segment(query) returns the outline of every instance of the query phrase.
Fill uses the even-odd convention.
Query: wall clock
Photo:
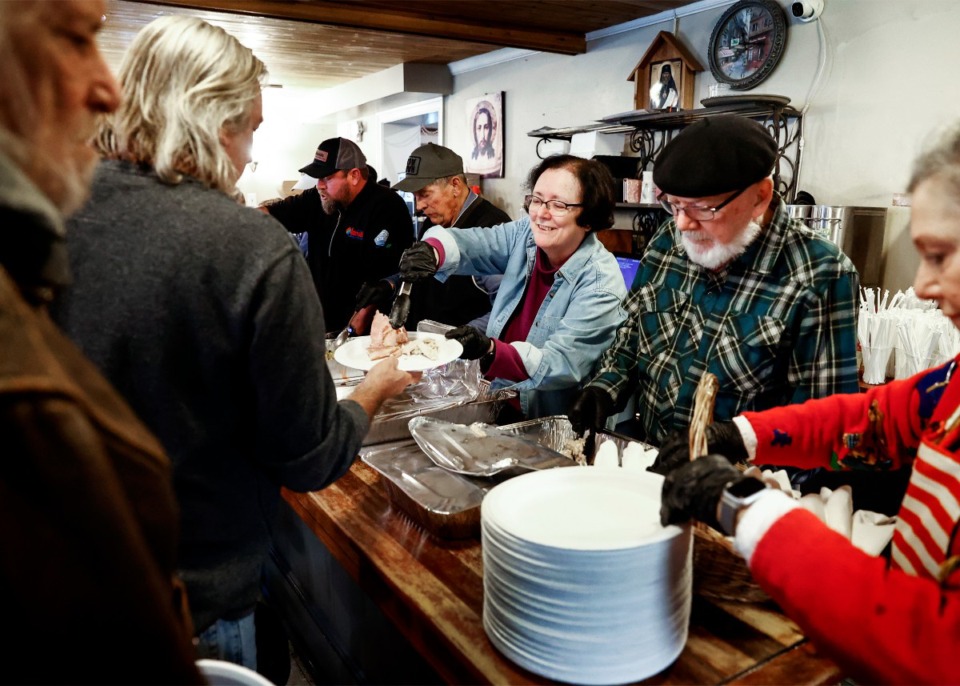
[[[786,41],[786,18],[780,5],[774,0],[741,0],[726,10],[713,29],[708,53],[711,72],[718,82],[729,84],[733,90],[746,90],[755,87],[769,76],[782,56]]]

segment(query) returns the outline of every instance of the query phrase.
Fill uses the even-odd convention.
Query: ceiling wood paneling
[[[585,34],[688,4],[690,0],[460,0],[351,0],[347,2],[328,0],[158,0],[150,3],[137,0],[108,0],[107,20],[99,43],[110,64],[115,67],[138,29],[161,14],[188,14],[198,16],[229,31],[267,63],[273,84],[301,88],[329,88],[406,62],[445,64],[509,46],[571,55],[586,51]]]

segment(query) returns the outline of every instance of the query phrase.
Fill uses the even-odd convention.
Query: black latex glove
[[[608,417],[614,413],[614,401],[607,392],[595,386],[588,385],[579,394],[568,413],[568,417],[576,433],[581,436],[589,429],[594,436],[598,430],[604,428]]]
[[[660,517],[662,525],[681,524],[693,519],[706,523],[716,529],[721,530],[717,518],[717,507],[726,484],[740,481],[746,478],[724,457],[717,455],[707,455],[682,465],[667,475],[662,488]]]
[[[371,305],[375,305],[379,309],[390,303],[393,297],[394,290],[389,281],[383,279],[375,282],[365,282],[357,293],[355,303],[355,310],[361,310]]]
[[[707,427],[706,434],[708,446],[707,452],[727,458],[730,463],[747,460],[748,455],[739,430],[732,421],[713,423]],[[689,428],[670,433],[661,444],[657,458],[649,470],[664,475],[689,462],[691,458],[689,451]]]
[[[460,342],[463,347],[463,351],[460,357],[461,359],[472,360],[481,359],[490,349],[492,340],[476,327],[464,325],[453,329],[445,333],[446,339],[455,339]]]
[[[435,249],[427,243],[421,241],[415,243],[403,252],[399,264],[400,279],[411,283],[423,280],[432,276],[436,273],[438,267]]]

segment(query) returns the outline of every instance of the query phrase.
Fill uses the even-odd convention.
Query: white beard
[[[711,240],[708,244],[695,240],[709,237],[705,231],[681,231],[681,240],[690,260],[696,264],[711,270],[717,270],[730,262],[743,253],[762,231],[762,227],[755,220],[751,220],[737,236],[730,243],[722,244]]]

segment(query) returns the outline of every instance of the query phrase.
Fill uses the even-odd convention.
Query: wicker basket
[[[694,541],[693,546],[693,590],[700,595],[725,600],[744,602],[762,602],[770,598],[754,581],[745,560],[733,548],[732,540],[702,522],[693,522]],[[712,422],[713,409],[718,382],[713,374],[705,373],[698,386],[695,398],[693,417],[690,428],[690,453],[692,460],[707,453],[706,427]]]
[[[741,602],[762,602],[770,599],[754,580],[744,559],[733,549],[731,540],[707,525],[695,521],[693,525],[694,542],[693,547],[693,591],[699,595],[717,599]]]

